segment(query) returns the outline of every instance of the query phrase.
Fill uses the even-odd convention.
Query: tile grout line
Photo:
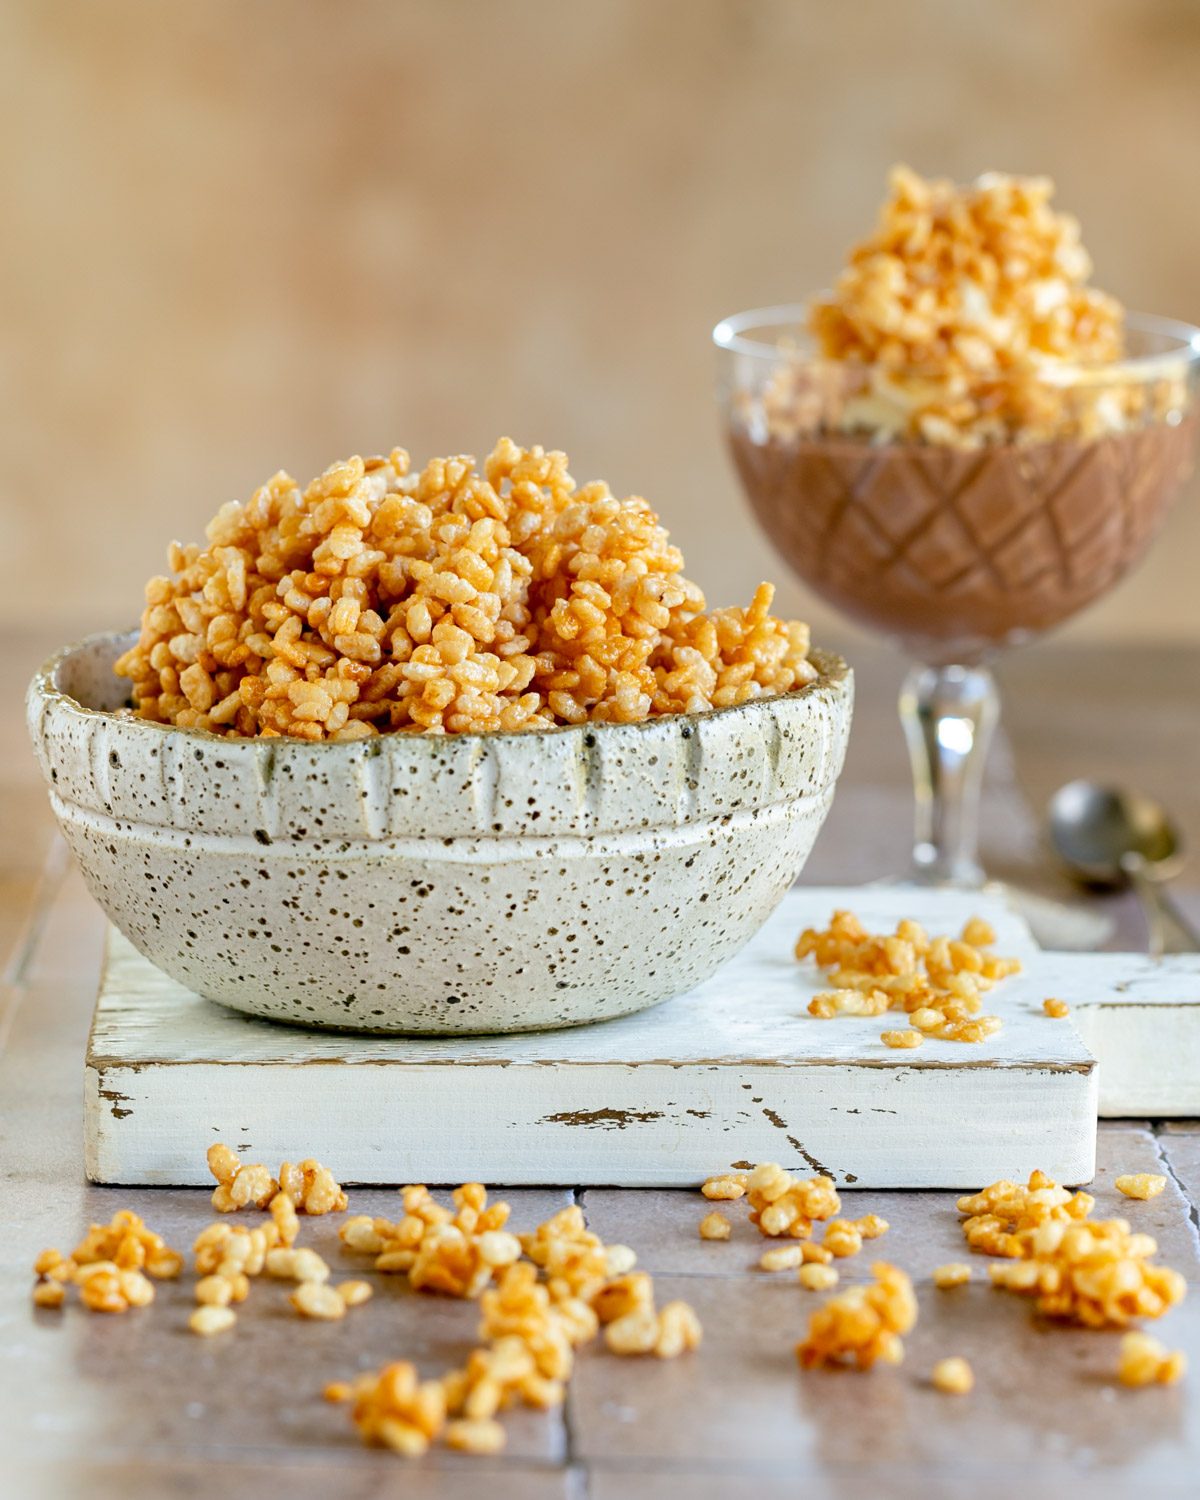
[[[1156,1122],[1150,1127],[1157,1156],[1170,1179],[1178,1189],[1184,1202],[1188,1220],[1197,1249],[1200,1249],[1200,1209],[1192,1200],[1184,1184],[1179,1177],[1167,1153],[1164,1136],[1160,1135]]]

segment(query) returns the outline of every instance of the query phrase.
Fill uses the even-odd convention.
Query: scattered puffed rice
[[[32,1298],[35,1305],[45,1309],[56,1309],[61,1307],[65,1300],[65,1286],[60,1282],[49,1280],[39,1280],[33,1287]]]
[[[1118,1372],[1119,1381],[1126,1386],[1139,1387],[1154,1384],[1174,1384],[1185,1374],[1187,1363],[1185,1354],[1181,1351],[1169,1351],[1157,1340],[1143,1332],[1131,1331],[1122,1336]]]
[[[480,1419],[472,1420],[458,1419],[447,1424],[444,1437],[447,1446],[476,1455],[497,1453],[505,1448],[506,1440],[505,1431],[501,1424],[491,1419]]]
[[[961,1395],[969,1394],[974,1385],[974,1376],[970,1365],[964,1358],[954,1356],[942,1359],[934,1366],[931,1376],[931,1381],[934,1387],[943,1393]]]
[[[759,1267],[765,1271],[772,1272],[798,1268],[803,1262],[803,1246],[798,1244],[773,1248],[764,1252],[759,1261]]]
[[[209,1305],[196,1307],[189,1318],[188,1325],[192,1332],[198,1335],[207,1337],[226,1331],[236,1324],[236,1315],[232,1308]]]
[[[1070,1007],[1066,1002],[1053,998],[1048,998],[1043,1001],[1043,1011],[1050,1018],[1064,1018],[1070,1015]]]
[[[1165,1189],[1167,1180],[1164,1175],[1142,1173],[1117,1176],[1115,1183],[1116,1189],[1126,1197],[1139,1200],[1149,1200],[1159,1195]]]
[[[347,1304],[334,1288],[322,1281],[306,1280],[300,1282],[289,1298],[293,1307],[304,1317],[317,1320],[334,1321],[344,1317],[347,1309]]]
[[[1045,1317],[1062,1319],[1089,1327],[1124,1327],[1138,1317],[1156,1318],[1185,1297],[1186,1283],[1180,1272],[1151,1262],[1158,1246],[1151,1235],[1132,1232],[1126,1219],[1099,1221],[1089,1218],[1094,1202],[1089,1194],[1068,1192],[1043,1173],[1035,1172],[1024,1187],[1002,1180],[980,1193],[959,1199],[959,1210],[967,1216],[962,1228],[973,1250],[1006,1258],[989,1269],[992,1285],[1036,1298],[1038,1311]]]
[[[751,1222],[755,1223],[763,1235],[770,1237],[788,1236],[805,1240],[811,1236],[813,1222],[833,1218],[841,1205],[833,1180],[824,1176],[799,1181],[776,1163],[762,1163],[755,1167],[748,1180]]]
[[[347,1280],[338,1284],[334,1289],[347,1308],[359,1306],[373,1297],[373,1289],[369,1282],[362,1280]]]
[[[896,1364],[903,1360],[902,1336],[916,1324],[917,1304],[909,1276],[895,1267],[880,1261],[873,1266],[874,1283],[848,1288],[811,1313],[807,1337],[797,1345],[797,1356],[805,1369],[824,1364],[852,1363],[860,1369],[868,1369],[878,1361]]]
[[[747,1189],[745,1176],[724,1175],[710,1178],[702,1185],[701,1192],[706,1198],[717,1201],[738,1199],[745,1195]]]
[[[714,1211],[705,1216],[699,1223],[699,1235],[702,1239],[714,1241],[726,1241],[731,1237],[732,1229],[731,1222],[723,1215]]]
[[[305,1247],[295,1248],[274,1248],[267,1253],[265,1265],[267,1274],[274,1278],[306,1283],[311,1282],[322,1283],[328,1280],[331,1274],[329,1265],[312,1249]]]
[[[872,935],[851,911],[838,910],[825,930],[805,929],[796,943],[796,958],[812,957],[838,988],[815,995],[808,1008],[810,1015],[825,1019],[836,1015],[877,1016],[896,1009],[909,1014],[912,1028],[882,1032],[881,1039],[889,1048],[910,1049],[921,1045],[925,1035],[944,1041],[978,1043],[1002,1029],[999,1017],[980,1014],[983,994],[1001,979],[1020,970],[1018,960],[997,957],[985,951],[996,936],[989,925],[976,918],[967,922],[959,939],[931,938],[920,925],[910,920],[901,921],[892,935]]]
[[[932,1278],[935,1286],[939,1289],[951,1289],[968,1283],[971,1278],[971,1270],[967,1264],[954,1262],[941,1265],[935,1268]]]
[[[818,1263],[806,1263],[801,1265],[798,1271],[798,1282],[807,1289],[814,1291],[823,1291],[830,1290],[838,1284],[839,1274],[832,1266]]]

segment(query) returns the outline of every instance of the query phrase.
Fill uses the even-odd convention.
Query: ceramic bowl
[[[678,994],[706,978],[753,936],[801,870],[829,808],[843,760],[852,712],[853,678],[840,658],[813,653],[822,676],[803,690],[721,711],[621,725],[595,724],[537,733],[444,736],[390,735],[344,744],[228,739],[119,716],[127,688],[111,670],[132,635],[96,635],[50,659],[27,694],[30,730],[56,815],[92,892],[113,922],[149,960],[191,990],[241,1011],[294,1023],[375,1032],[466,1034],[564,1027],[632,1012]]]

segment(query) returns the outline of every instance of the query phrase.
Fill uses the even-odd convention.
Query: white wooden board
[[[197,998],[160,973],[112,931],[86,1067],[86,1171],[95,1182],[191,1184],[205,1182],[204,1148],[221,1138],[255,1161],[318,1154],[347,1182],[455,1182],[472,1178],[507,1184],[687,1185],[730,1166],[767,1159],[864,1187],[971,1187],[1041,1167],[1063,1182],[1086,1182],[1094,1171],[1097,1088],[1095,1061],[1072,1026],[1041,1014],[1043,959],[1023,922],[992,898],[871,886],[851,890],[795,889],[746,950],[703,986],[657,1008],[603,1025],[549,1033],[445,1040],[367,1037],[294,1029],[242,1016]],[[821,979],[791,956],[795,936],[804,925],[824,924],[835,906],[851,906],[876,930],[916,914],[935,932],[956,932],[968,915],[983,913],[997,926],[1000,952],[1020,955],[1028,970],[993,993],[1005,1029],[982,1046],[927,1041],[918,1051],[898,1052],[882,1045],[880,1018],[813,1020],[805,1010]]]

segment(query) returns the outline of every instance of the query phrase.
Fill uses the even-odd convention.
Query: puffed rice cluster
[[[1035,1298],[1039,1314],[1093,1328],[1125,1327],[1136,1318],[1158,1318],[1186,1295],[1186,1281],[1179,1272],[1151,1261],[1158,1248],[1152,1235],[1133,1231],[1127,1219],[1092,1220],[1093,1198],[1085,1192],[1070,1193],[1041,1172],[1034,1172],[1025,1186],[1003,1180],[958,1201],[964,1235],[973,1251],[1005,1259],[989,1269],[994,1286]]]
[[[345,740],[385,731],[444,732],[514,731],[723,708],[814,681],[807,626],[771,617],[772,585],[762,584],[749,607],[706,611],[703,593],[682,575],[683,558],[643,498],[617,499],[601,481],[576,488],[564,455],[500,440],[480,472],[470,457],[435,458],[416,474],[405,451],[337,463],[304,489],[280,472],[244,503],[225,504],[207,527],[207,546],[171,544],[170,575],[149,580],[139,641],[117,661],[116,672],[132,680],[134,707],[146,719],[223,734]]]
[[[1185,372],[1168,370],[1148,380],[1122,365],[1125,314],[1118,301],[1088,285],[1092,262],[1080,242],[1079,223],[1051,207],[1051,180],[988,173],[964,188],[896,167],[875,233],[853,249],[830,297],[815,300],[809,311],[819,362],[783,362],[764,395],[764,416],[770,429],[783,436],[833,430],[881,441],[900,438],[969,449],[996,442],[1037,443],[1063,438],[1088,439],[1177,413],[1188,401]]]
[[[76,1287],[81,1304],[93,1312],[124,1313],[132,1307],[144,1307],[154,1300],[155,1291],[150,1278],[164,1280],[177,1278],[183,1269],[183,1257],[174,1250],[133,1211],[124,1208],[115,1213],[108,1225],[92,1224],[84,1238],[67,1257],[56,1249],[45,1249],[34,1263],[36,1279],[32,1295],[35,1306],[48,1309],[62,1308],[69,1285]]]
[[[864,1371],[879,1362],[899,1365],[904,1356],[902,1336],[910,1331],[917,1321],[917,1303],[910,1278],[904,1271],[883,1261],[872,1265],[873,1283],[849,1287],[812,1312],[806,1337],[796,1345],[797,1356],[803,1368],[839,1364],[851,1364]]]
[[[417,1289],[481,1301],[480,1346],[463,1366],[438,1379],[421,1381],[414,1365],[404,1361],[326,1388],[327,1399],[350,1402],[353,1421],[364,1439],[410,1456],[422,1455],[437,1438],[460,1450],[482,1454],[498,1452],[505,1446],[505,1429],[495,1418],[516,1402],[544,1409],[563,1403],[577,1348],[595,1338],[603,1325],[605,1346],[613,1353],[673,1358],[700,1345],[703,1330],[691,1306],[678,1300],[656,1308],[652,1278],[633,1269],[637,1258],[627,1246],[605,1244],[586,1227],[581,1208],[570,1205],[529,1233],[514,1236],[503,1227],[510,1215],[507,1203],[488,1203],[485,1187],[473,1182],[454,1191],[454,1212],[437,1203],[423,1185],[402,1189],[405,1216],[398,1222],[358,1215],[342,1225],[338,1235],[349,1252],[372,1256],[376,1270],[406,1274]]]
[[[998,981],[1020,970],[1020,961],[986,952],[996,941],[992,927],[977,917],[966,922],[958,939],[931,938],[917,921],[902,920],[892,935],[871,935],[854,913],[838,909],[825,930],[805,929],[797,941],[794,954],[801,960],[812,957],[836,987],[816,995],[807,1006],[810,1015],[824,1020],[838,1015],[879,1016],[895,1009],[907,1013],[911,1029],[883,1032],[880,1039],[890,1047],[908,1048],[919,1045],[924,1038],[979,1044],[1002,1029],[999,1016],[982,1014],[983,997]]]
[[[188,1325],[198,1335],[209,1336],[232,1329],[236,1321],[235,1305],[247,1300],[252,1279],[263,1275],[297,1284],[288,1299],[299,1316],[330,1322],[371,1298],[372,1286],[361,1279],[329,1285],[330,1267],[312,1248],[295,1246],[300,1230],[299,1211],[314,1216],[344,1211],[349,1199],[330,1171],[314,1159],[282,1163],[276,1180],[261,1163],[240,1163],[236,1153],[222,1143],[214,1143],[207,1152],[207,1163],[218,1184],[212,1195],[213,1208],[224,1215],[251,1207],[269,1212],[268,1223],[248,1229],[221,1218],[202,1231],[193,1244],[198,1279],[194,1291],[197,1306]]]
[[[770,1272],[796,1270],[798,1283],[808,1290],[825,1291],[837,1285],[839,1276],[831,1261],[856,1256],[865,1242],[888,1233],[888,1222],[874,1213],[852,1220],[836,1216],[841,1203],[831,1178],[820,1176],[800,1181],[776,1163],[762,1163],[748,1173],[735,1171],[706,1179],[700,1191],[709,1201],[733,1201],[745,1196],[749,1207],[749,1218],[766,1238],[787,1238],[800,1243],[775,1246],[763,1252],[758,1263],[761,1270]],[[729,1240],[733,1228],[728,1218],[714,1210],[700,1220],[699,1237],[708,1240]],[[825,1224],[820,1243],[812,1238],[815,1222]]]
[[[212,1203],[217,1212],[226,1213],[247,1207],[268,1208],[281,1195],[288,1199],[293,1213],[298,1211],[313,1215],[345,1211],[349,1199],[329,1170],[310,1157],[297,1164],[282,1162],[277,1180],[262,1163],[240,1163],[235,1152],[222,1143],[214,1143],[207,1152],[207,1163],[218,1184],[212,1195]]]

